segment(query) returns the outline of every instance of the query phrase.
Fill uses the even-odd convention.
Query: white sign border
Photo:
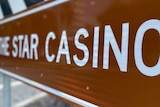
[[[57,1],[53,1],[46,4],[40,6],[32,9],[19,14],[6,18],[5,18],[1,20],[0,21],[0,25],[10,22],[23,17],[36,13],[49,8],[55,6],[56,6],[69,1],[70,0],[55,0]]]
[[[14,78],[22,81],[28,84],[39,88],[53,94],[57,96],[68,100],[75,103],[76,104],[80,105],[84,107],[100,107],[96,105],[83,100],[78,98],[65,93],[55,89],[39,83],[34,81],[21,76],[15,74],[9,71],[2,68],[0,68],[0,73],[7,75]]]

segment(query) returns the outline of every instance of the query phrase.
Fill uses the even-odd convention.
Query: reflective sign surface
[[[160,89],[159,85],[160,79],[160,60],[159,56],[160,50],[160,16],[159,9],[160,1],[128,0],[69,0],[71,1],[64,0],[50,1],[38,2],[39,3],[26,9],[28,6],[24,3],[27,6],[14,14],[2,17],[0,21],[0,67],[17,75],[39,83],[53,89],[55,89],[82,100],[101,107],[159,107],[159,101]],[[47,91],[53,94],[51,91],[45,90]],[[23,78],[22,81],[26,82]]]

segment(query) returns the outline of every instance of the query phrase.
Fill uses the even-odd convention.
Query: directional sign
[[[54,0],[38,0],[33,3],[29,0],[15,0],[15,2],[9,0],[4,2],[0,2],[0,19],[0,72],[18,79],[66,100],[70,101],[81,106],[92,107],[100,106],[101,107],[159,107],[159,101],[160,89],[159,85],[160,81],[160,35],[160,16],[159,9],[160,1],[132,0]],[[4,13],[4,5],[8,6],[8,13]],[[16,2],[22,5],[12,5]]]

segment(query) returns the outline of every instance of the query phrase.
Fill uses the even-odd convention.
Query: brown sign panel
[[[72,1],[62,0],[52,1],[48,0],[40,3],[27,9],[6,17],[0,20],[0,62],[1,72],[14,77],[51,93],[83,106],[119,107],[159,107],[159,101],[160,89],[159,85],[160,81],[160,53],[160,16],[159,9],[160,1],[158,0],[153,1],[139,0],[70,0]]]

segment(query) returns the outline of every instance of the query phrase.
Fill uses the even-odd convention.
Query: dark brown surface
[[[148,77],[139,72],[140,71],[136,68],[134,56],[134,44],[136,32],[140,25],[147,20],[152,19],[160,19],[160,15],[159,10],[160,1],[158,0],[153,1],[139,0],[73,0],[68,2],[23,18],[4,24],[0,26],[0,35],[6,36],[8,35],[12,37],[16,35],[25,34],[37,33],[39,36],[40,43],[39,41],[38,51],[39,59],[35,61],[35,60],[24,59],[18,58],[0,56],[0,67],[12,71],[12,72],[38,82],[54,88],[92,103],[98,105],[102,107],[159,107],[160,85],[159,87],[160,80],[159,76],[152,77]],[[109,69],[105,71],[102,66],[103,58],[103,49],[104,29],[103,31],[105,25],[111,25],[120,48],[121,38],[121,29],[122,23],[126,23],[124,22],[128,22],[130,26],[129,36],[128,63],[128,68],[126,73],[121,72],[118,66],[114,54],[110,48],[110,54]],[[56,35],[56,40],[50,44],[50,52],[57,54],[62,31],[67,30],[67,34],[71,59],[71,65],[67,64],[65,57],[61,57],[60,63],[56,63],[55,60],[49,64],[44,56],[45,52],[44,51],[45,39],[49,31],[53,31]],[[160,39],[157,32],[153,31],[148,31],[144,37],[143,52],[143,58],[146,65],[151,66],[155,65],[159,56],[160,51],[159,44]],[[89,50],[89,60],[85,66],[79,67],[74,63],[73,59],[73,55],[77,54],[81,57],[83,57],[83,53],[75,47],[73,39],[74,39],[75,33],[79,28],[86,28],[89,33],[89,37],[81,41],[86,44]],[[99,62],[97,69],[92,68],[93,30],[95,26],[100,26],[100,33],[99,56],[98,60]],[[10,47],[10,52],[12,49]],[[43,74],[43,77],[40,75]]]

